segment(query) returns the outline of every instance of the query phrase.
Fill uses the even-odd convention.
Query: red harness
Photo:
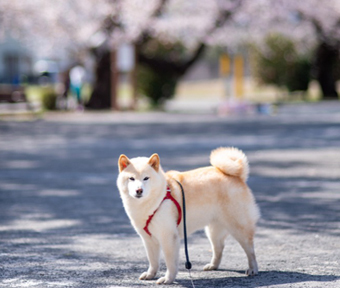
[[[158,208],[154,211],[152,215],[150,215],[148,219],[144,228],[145,232],[151,236],[153,236],[152,235],[149,230],[148,227],[151,221],[155,214],[158,210],[163,202],[163,201],[168,199],[172,201],[175,204],[178,211],[178,215],[177,226],[180,224],[182,217],[182,213],[180,205],[176,199],[171,195],[171,191],[169,187],[167,187],[167,191],[166,195],[163,199]]]

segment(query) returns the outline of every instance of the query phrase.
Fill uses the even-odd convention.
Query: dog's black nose
[[[143,193],[143,189],[141,188],[140,188],[136,190],[136,194],[139,195],[141,195]]]

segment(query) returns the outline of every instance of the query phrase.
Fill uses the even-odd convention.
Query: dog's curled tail
[[[231,175],[233,176],[240,177],[243,181],[247,181],[249,172],[249,167],[247,158],[245,154],[240,150],[236,148],[232,147],[226,148],[222,147],[216,149],[212,151],[210,157],[210,161],[211,165],[217,168],[227,175]]]

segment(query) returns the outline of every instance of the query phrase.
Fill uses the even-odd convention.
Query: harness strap
[[[151,232],[149,231],[148,227],[151,221],[155,214],[158,210],[163,202],[164,201],[168,199],[172,201],[175,205],[178,211],[178,215],[177,226],[180,224],[182,217],[182,212],[181,207],[177,200],[171,195],[171,191],[169,187],[167,187],[167,191],[166,195],[161,202],[158,208],[154,211],[152,215],[150,215],[146,222],[146,224],[143,229],[148,235],[152,236]]]

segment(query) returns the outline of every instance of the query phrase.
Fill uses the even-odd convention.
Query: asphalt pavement
[[[189,252],[192,265],[191,276],[195,287],[340,287],[340,101],[279,106],[275,115],[234,115],[221,117],[212,114],[150,113],[89,113],[49,113],[42,118],[25,121],[0,121],[0,287],[155,287],[155,281],[139,281],[138,276],[147,269],[148,264],[142,242],[132,228],[122,206],[116,186],[118,156],[122,153],[132,157],[159,153],[164,170],[184,170],[209,165],[209,152],[219,146],[236,146],[247,154],[250,164],[250,177],[248,182],[258,202],[262,215],[256,234],[255,246],[260,272],[256,277],[245,277],[244,272],[247,267],[246,256],[235,240],[228,237],[219,271],[204,272],[202,267],[211,260],[210,244],[202,231],[189,236]],[[188,271],[184,267],[185,259],[182,247],[180,258],[180,269],[174,287],[193,287]],[[166,272],[163,259],[158,277]]]

